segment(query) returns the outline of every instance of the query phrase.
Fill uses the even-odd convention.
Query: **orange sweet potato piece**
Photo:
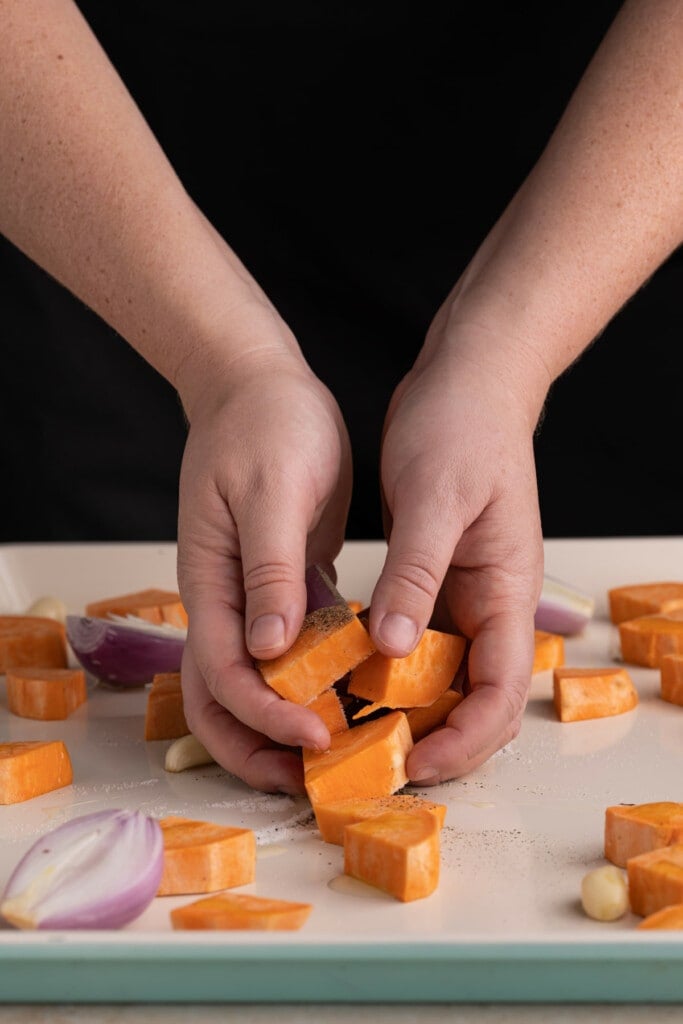
[[[146,740],[176,739],[190,732],[184,713],[180,673],[159,673],[154,676],[147,698],[144,735]]]
[[[384,716],[331,737],[331,748],[323,753],[304,749],[303,754],[305,788],[312,805],[352,797],[360,799],[391,795],[408,782],[404,761],[414,745],[405,713],[401,711],[393,711]]]
[[[164,840],[164,868],[158,892],[158,896],[213,892],[250,883],[255,879],[256,849],[255,833],[250,829],[236,828],[174,816],[170,816],[159,820]]]
[[[177,592],[152,588],[140,591],[90,602],[85,608],[86,615],[99,618],[105,618],[111,615],[127,616],[132,615],[155,624],[167,623],[180,628],[186,628],[188,620],[186,611]]]
[[[311,701],[307,706],[319,715],[327,727],[331,736],[349,728],[340,697],[334,687],[330,687]]]
[[[554,704],[559,719],[563,722],[572,722],[617,715],[629,711],[638,704],[638,695],[628,672],[622,668],[582,668],[561,667],[553,669]]]
[[[435,891],[439,881],[440,859],[439,826],[434,815],[422,810],[394,811],[346,827],[344,834],[344,870],[346,874],[377,887],[405,902],[427,897]]]
[[[19,803],[51,791],[70,785],[73,780],[72,764],[65,744],[61,741],[22,741],[18,742],[0,743],[0,805]]]
[[[670,845],[683,843],[683,803],[675,802],[653,802],[633,806],[615,805],[607,808],[605,814],[604,845],[604,856],[618,867],[624,867],[630,858]]]
[[[447,809],[446,805],[436,803],[410,794],[396,794],[388,796],[363,800],[352,799],[315,804],[315,812],[316,822],[322,838],[325,842],[343,846],[345,826],[371,819],[392,811],[410,811],[421,810],[434,815],[440,829],[444,825]]]
[[[364,609],[364,605],[362,601],[352,599],[347,602],[348,606],[354,614],[358,614]]]
[[[683,612],[672,612],[666,615],[656,615],[639,617],[620,623],[618,627],[622,657],[625,662],[648,667],[660,668],[663,657],[668,654],[683,654]]]
[[[2,615],[0,619],[0,675],[10,668],[30,666],[62,668],[68,665],[65,628],[62,623],[46,617],[19,615]]]
[[[316,610],[306,615],[299,635],[288,651],[273,659],[256,661],[256,666],[267,684],[284,698],[298,704],[307,704],[375,651],[366,627],[346,605],[335,605]]]
[[[683,903],[679,903],[668,906],[645,917],[636,927],[640,930],[683,930]]]
[[[545,631],[536,630],[534,634],[534,659],[532,669],[533,674],[563,666],[565,662],[565,652],[563,636]]]
[[[670,905],[683,902],[683,844],[676,844],[644,853],[629,859],[626,866],[628,875],[629,897],[631,908],[634,913],[646,917]]]
[[[660,695],[662,699],[683,707],[683,654],[669,654],[662,657],[660,665]]]
[[[202,899],[171,911],[170,916],[173,929],[192,930],[205,929],[214,930],[297,930],[305,923],[312,909],[312,904],[266,898],[244,894],[221,894]]]
[[[7,669],[6,686],[9,711],[21,717],[47,721],[65,719],[87,700],[87,691],[85,673],[82,669],[58,668],[27,668]]]
[[[463,695],[456,690],[448,689],[443,693],[431,704],[425,707],[404,708],[414,743],[416,743],[430,733],[444,724],[450,713],[463,699]]]
[[[384,707],[403,708],[429,705],[451,686],[465,650],[466,638],[426,628],[413,653],[403,658],[392,658],[376,652],[352,670],[348,688],[350,694],[375,702]]]
[[[608,591],[610,619],[616,625],[633,618],[651,615],[666,615],[673,611],[683,610],[683,582],[651,582],[617,587]]]

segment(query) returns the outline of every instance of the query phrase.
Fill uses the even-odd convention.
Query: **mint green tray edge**
[[[363,946],[344,944],[283,950],[282,945],[234,947],[177,945],[156,949],[150,943],[115,946],[100,943],[57,944],[0,949],[0,1003],[489,1003],[546,1002],[683,1003],[683,941],[669,941],[646,945],[536,943],[530,944],[425,944]]]

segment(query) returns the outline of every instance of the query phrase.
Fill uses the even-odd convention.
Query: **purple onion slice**
[[[580,632],[588,623],[594,614],[595,602],[594,598],[570,584],[558,580],[552,577],[544,576],[542,591],[535,615],[535,629],[562,635],[572,635]]]
[[[338,590],[327,572],[318,563],[307,567],[305,574],[305,580],[307,592],[307,600],[306,615],[322,608],[337,606],[347,606],[347,603]]]
[[[98,812],[76,818],[48,833],[32,846],[15,868],[7,884],[0,905],[0,914],[10,923],[21,929],[115,929],[124,926],[141,914],[157,893],[163,871],[164,847],[161,829],[157,821],[139,812],[116,809]]]
[[[155,626],[148,623],[135,624],[129,619],[121,621],[73,615],[68,615],[66,619],[66,635],[76,657],[83,668],[96,678],[112,685],[123,687],[140,686],[150,682],[155,674],[177,672],[180,668],[186,633],[167,626]]]

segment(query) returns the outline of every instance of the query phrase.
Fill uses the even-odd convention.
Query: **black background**
[[[336,395],[348,422],[354,450],[355,486],[348,537],[381,537],[377,465],[382,417],[392,390],[412,363],[435,311],[540,153],[582,72],[620,5],[614,2],[533,5],[430,3],[413,6],[338,2],[169,3],[84,1],[79,4],[156,134],[185,186],[260,282],[297,335],[310,364]],[[178,471],[186,429],[176,394],[121,338],[6,241],[0,238],[0,325],[5,362],[0,391],[0,444],[5,488],[0,506],[0,540],[161,540],[175,538]],[[680,297],[683,292],[683,259],[679,249],[619,314],[592,347],[552,388],[535,442],[543,527],[546,537],[683,533],[679,440],[682,435]]]

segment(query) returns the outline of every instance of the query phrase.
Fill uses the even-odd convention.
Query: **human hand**
[[[525,370],[542,377],[533,355],[519,346],[515,365],[501,365],[492,354],[491,335],[480,326],[454,325],[447,306],[437,315],[419,359],[393,395],[385,422],[381,468],[389,551],[371,601],[370,630],[378,650],[393,657],[408,654],[429,622],[436,602],[437,613],[448,618],[431,620],[437,628],[455,628],[471,640],[468,662],[469,695],[450,715],[446,725],[417,744],[406,762],[409,778],[424,785],[459,776],[478,766],[518,733],[530,683],[533,654],[533,619],[543,577],[543,553],[532,441],[539,410],[538,388],[530,386]]]
[[[189,434],[181,471],[179,498],[178,569],[180,592],[189,614],[188,637],[182,665],[183,698],[189,728],[222,766],[259,790],[303,793],[303,773],[300,755],[286,748],[302,746],[327,749],[329,733],[315,712],[283,700],[264,681],[253,666],[253,658],[273,658],[287,649],[298,634],[306,608],[305,567],[310,562],[331,565],[341,547],[350,497],[351,469],[348,436],[335,401],[299,356],[287,352],[261,351],[246,354],[232,365],[225,381],[207,379],[191,409]]]

